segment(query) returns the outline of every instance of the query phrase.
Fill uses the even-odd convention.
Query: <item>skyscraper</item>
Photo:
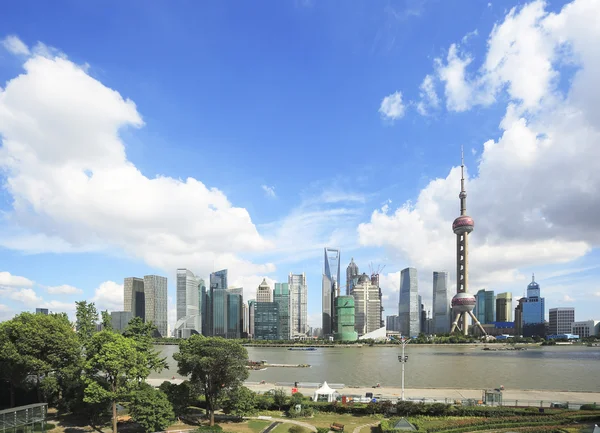
[[[181,268],[177,269],[176,292],[176,318],[177,322],[175,332],[179,332],[185,329],[188,335],[195,333],[201,333],[202,327],[200,308],[200,303],[199,282],[195,275],[188,269]],[[184,335],[176,335],[181,338]]]
[[[496,297],[496,322],[512,322],[512,294],[508,292],[503,293],[499,293]]]
[[[151,322],[156,326],[158,335],[166,338],[168,325],[167,314],[167,278],[154,275],[148,275],[143,278],[129,277],[124,279],[124,311],[131,312],[133,317],[140,317],[146,322]]]
[[[355,329],[355,311],[354,298],[351,296],[338,296],[335,301],[336,315],[337,319],[336,324],[336,328],[334,334],[334,339],[338,341],[357,341],[358,335]]]
[[[257,340],[279,340],[279,305],[275,302],[256,302],[254,305],[255,312],[254,321],[254,338]]]
[[[167,284],[167,278],[155,275],[145,275],[143,282],[144,286],[145,308],[145,318],[146,322],[151,322],[156,326],[159,336],[168,337],[168,325]]]
[[[572,307],[560,307],[556,308],[551,308],[549,311],[549,334],[552,335],[566,334],[570,334],[572,330],[572,325],[575,321],[575,309]]]
[[[368,275],[363,273],[358,279],[357,283],[353,288],[351,294],[354,300],[355,322],[355,329],[359,336],[369,333],[381,328],[381,300],[379,294],[379,287],[373,284]]]
[[[235,339],[240,339],[243,325],[243,315],[242,311],[243,295],[243,288],[230,288],[226,290],[227,294],[226,299],[227,299],[226,310],[226,319],[227,325],[226,338]]]
[[[532,277],[532,282],[527,287],[527,295],[522,304],[522,319],[523,337],[530,337],[536,335],[543,336],[545,332],[545,298],[541,297],[540,286],[535,280],[534,274]]]
[[[248,303],[248,337],[250,338],[254,338],[255,330],[255,307],[256,301],[254,300],[249,300]]]
[[[307,299],[308,289],[306,281],[306,277],[304,273],[300,274],[294,274],[290,273],[288,280],[291,302],[290,318],[291,326],[290,332],[292,337],[300,335],[306,335],[308,328]]]
[[[289,283],[275,283],[275,286],[273,294],[273,301],[278,304],[279,324],[279,339],[284,340],[291,340],[291,318],[290,314],[291,310],[291,300],[289,287]]]
[[[452,324],[451,333],[460,328],[464,335],[468,335],[468,316],[470,316],[485,336],[487,334],[473,313],[475,305],[475,297],[468,293],[468,240],[469,234],[474,230],[474,222],[472,218],[466,214],[466,200],[467,194],[465,189],[464,168],[464,157],[461,150],[461,190],[459,195],[460,201],[460,216],[454,220],[452,227],[453,231],[456,235],[457,293],[452,300],[452,314],[454,317]]]
[[[447,334],[450,330],[450,308],[448,296],[448,272],[442,271],[444,272],[433,272],[433,329],[430,331],[435,334]]]
[[[258,286],[257,290],[256,299],[257,302],[273,302],[273,295],[270,287],[265,278],[264,277],[262,283]]]
[[[357,283],[358,279],[360,275],[359,273],[359,269],[352,257],[351,261],[346,270],[346,295],[350,295],[353,288]]]
[[[417,269],[413,268],[406,268],[401,271],[401,276],[399,300],[399,314],[401,327],[400,329],[401,335],[409,337],[418,336],[420,332],[420,308],[418,290]]]
[[[340,273],[340,249],[324,248],[324,270],[322,282],[322,324],[324,336],[332,336],[334,323],[334,299],[339,295]]]
[[[210,286],[208,308],[208,317],[207,321],[210,329],[209,330],[208,335],[226,338],[227,334],[227,282],[228,273],[226,269],[211,273],[210,278]]]

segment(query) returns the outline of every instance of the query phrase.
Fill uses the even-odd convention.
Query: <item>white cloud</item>
[[[251,275],[274,269],[272,264],[255,264],[234,255],[265,251],[273,246],[258,233],[246,209],[233,206],[222,192],[190,177],[183,181],[164,176],[146,177],[128,159],[118,131],[127,127],[143,127],[143,121],[134,103],[87,74],[85,70],[51,48],[41,45],[25,63],[25,73],[9,81],[0,93],[0,134],[2,141],[0,152],[0,167],[6,174],[6,189],[13,199],[13,207],[1,232],[1,245],[28,252],[111,251],[116,247],[156,268],[168,270],[193,263],[197,271],[207,275],[215,262],[225,267],[233,267],[242,262]]]
[[[474,101],[486,101],[504,87],[511,101],[500,124],[502,135],[485,143],[474,176],[467,178],[468,211],[475,221],[475,230],[470,238],[471,287],[495,282],[499,285],[521,280],[520,268],[569,262],[584,255],[600,243],[600,221],[595,217],[600,211],[597,193],[600,189],[600,174],[596,168],[600,155],[600,117],[596,109],[600,99],[595,77],[600,76],[600,52],[591,48],[600,37],[600,29],[593,22],[600,13],[600,2],[577,0],[557,14],[547,14],[539,1],[508,13],[505,21],[495,27],[490,37],[483,77],[465,81],[465,68],[473,59],[459,53],[457,46],[452,44],[441,78],[446,82],[446,94],[448,107],[458,111],[468,109]],[[359,226],[358,232],[362,245],[385,246],[399,259],[404,260],[426,274],[435,269],[454,269],[455,237],[451,230],[452,220],[459,215],[458,193],[460,185],[460,168],[454,167],[446,177],[433,180],[421,191],[416,199],[391,212],[388,206],[374,211],[369,222]],[[558,66],[566,62],[578,68],[566,93],[558,87]],[[526,85],[527,81],[537,76],[540,81]],[[486,85],[493,91],[485,94]]]
[[[82,290],[72,286],[68,285],[61,285],[57,286],[53,286],[45,287],[49,294],[71,295],[80,294],[84,292]]]
[[[26,44],[21,41],[18,37],[13,35],[9,35],[2,40],[2,44],[6,50],[13,54],[18,55],[29,55],[30,53],[29,49]]]
[[[381,114],[385,119],[394,120],[398,119],[403,117],[405,112],[405,108],[402,101],[402,93],[398,91],[383,98],[379,110]]]
[[[111,311],[122,311],[124,307],[124,289],[123,285],[112,281],[105,281],[99,285],[99,287],[95,289],[94,295],[91,300],[95,304],[98,311],[102,311],[106,310]]]
[[[428,115],[428,108],[439,108],[439,98],[436,92],[435,88],[434,79],[432,75],[426,75],[420,87],[420,100],[417,104],[417,110],[419,114],[424,115]]]
[[[38,306],[43,302],[42,298],[38,296],[34,290],[30,288],[23,288],[21,289],[0,289],[0,294],[3,298],[12,300],[26,305],[30,307]]]
[[[575,299],[568,295],[564,295],[563,300],[565,302],[574,302],[575,300]]]
[[[9,287],[29,287],[33,286],[34,282],[24,277],[12,275],[8,272],[4,271],[0,273],[0,287],[6,286]]]
[[[261,187],[267,197],[275,198],[276,197],[275,188],[274,186],[261,185]]]

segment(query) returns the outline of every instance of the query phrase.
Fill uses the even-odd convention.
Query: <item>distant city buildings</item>
[[[409,337],[418,336],[420,332],[420,308],[418,290],[417,269],[413,268],[405,268],[401,272],[399,303],[400,331],[402,335]]]
[[[600,336],[600,321],[594,320],[589,320],[585,321],[572,322],[570,334],[577,335],[581,338],[585,338],[589,337]]]
[[[334,335],[334,340],[350,342],[358,340],[358,334],[355,329],[355,298],[352,296],[338,296],[335,300],[335,304],[336,314],[335,312],[336,321]]]
[[[36,314],[48,315],[49,313],[49,309],[45,308],[36,308]]]
[[[489,324],[493,323],[496,319],[496,298],[493,291],[490,290],[480,289],[475,296],[476,302],[474,313],[480,323],[485,324]]]
[[[401,328],[400,321],[400,317],[397,315],[386,316],[386,331],[393,332],[397,332],[399,333]]]
[[[276,302],[257,302],[254,305],[254,339],[259,340],[278,340],[280,336],[279,333],[279,304]]]
[[[278,304],[279,324],[279,339],[284,340],[292,340],[291,314],[291,298],[290,294],[289,283],[275,283],[275,287],[273,293],[273,301]]]
[[[549,326],[548,331],[550,335],[571,334],[572,326],[575,321],[575,309],[571,307],[559,307],[557,308],[551,308],[549,311]]]
[[[256,297],[256,301],[259,302],[272,302],[273,300],[273,294],[271,289],[269,285],[266,281],[266,279],[263,279],[262,283],[259,285],[257,290]]]
[[[121,332],[126,329],[126,328],[133,317],[133,314],[129,311],[112,311],[111,314],[111,324],[113,329],[117,331]]]
[[[188,269],[181,268],[177,269],[176,280],[176,322],[174,331],[177,338],[186,338],[194,334],[200,334],[202,330],[201,303],[201,295],[200,280]]]
[[[521,334],[525,337],[540,336],[544,337],[546,333],[545,324],[545,299],[541,296],[539,284],[535,280],[535,276],[532,276],[532,281],[527,287],[527,296],[519,301],[519,311],[515,310],[515,322],[517,322],[517,315],[521,323],[515,323],[515,328],[521,329]]]
[[[155,275],[146,275],[143,279],[134,277],[129,277],[124,279],[124,311],[132,312],[132,317],[140,317],[146,322],[151,322],[156,326],[158,335],[164,337],[168,336],[167,303],[167,278]]]
[[[450,307],[448,293],[448,272],[442,271],[433,272],[433,325],[432,334],[444,334],[449,333],[451,320],[450,315]]]

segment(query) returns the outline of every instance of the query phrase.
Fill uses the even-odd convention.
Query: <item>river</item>
[[[410,388],[495,388],[501,385],[515,389],[563,390],[597,392],[600,388],[600,347],[570,346],[558,346],[532,347],[522,351],[484,351],[481,346],[427,345],[408,345],[405,350],[409,358],[405,366],[405,387]],[[327,382],[344,384],[348,386],[372,386],[379,383],[383,386],[401,386],[401,366],[397,359],[402,350],[399,346],[376,347],[347,347],[319,348],[315,351],[290,351],[285,348],[247,347],[249,358],[254,361],[266,360],[270,363],[295,364],[310,364],[311,368],[271,368],[261,371],[251,371],[248,381],[285,382]],[[155,346],[167,360],[170,369],[153,374],[149,378],[180,378],[176,371],[177,367],[172,355],[178,350],[178,345]]]

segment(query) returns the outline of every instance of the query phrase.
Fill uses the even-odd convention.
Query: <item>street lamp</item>
[[[408,345],[408,339],[404,338],[401,339],[402,349],[402,355],[398,355],[398,361],[401,363],[402,367],[402,384],[401,399],[403,402],[405,398],[404,391],[405,364],[408,360],[408,355],[405,355],[405,347],[407,343]]]

